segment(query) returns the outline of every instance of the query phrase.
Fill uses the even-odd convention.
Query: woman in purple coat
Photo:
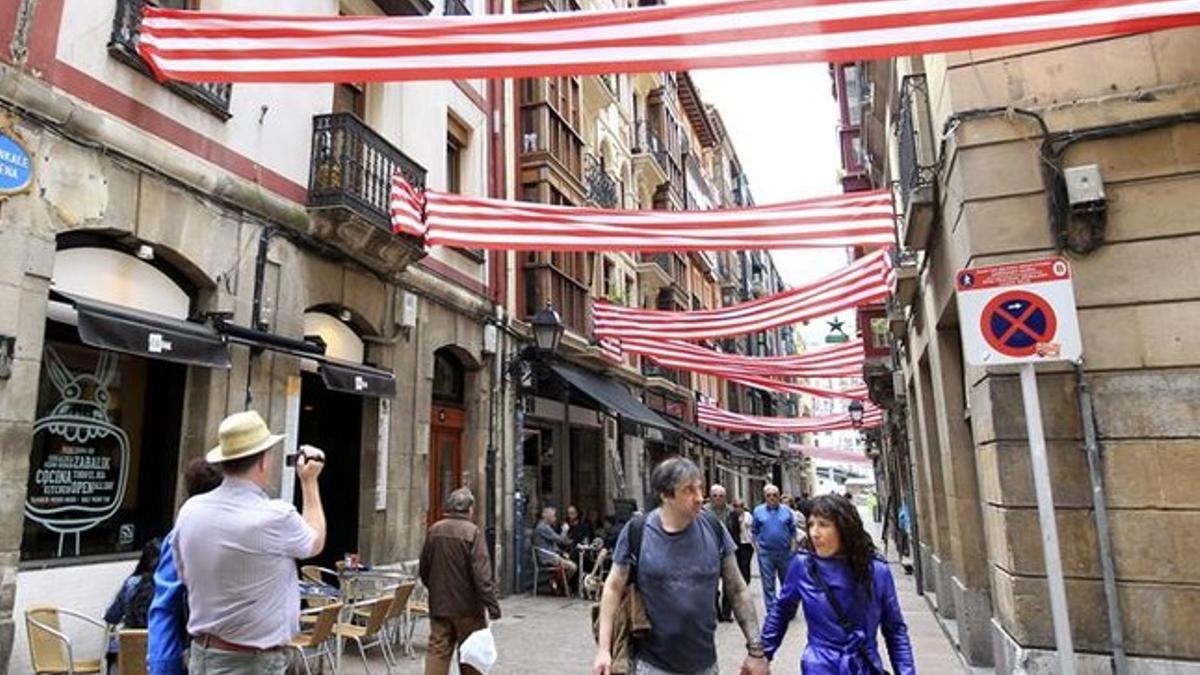
[[[879,675],[885,673],[877,646],[877,634],[882,629],[893,671],[898,675],[915,675],[911,645],[896,593],[892,575],[886,562],[876,556],[874,545],[852,503],[839,495],[824,495],[813,500],[808,521],[808,544],[790,563],[783,588],[768,613],[763,630],[762,641],[767,658],[773,658],[798,607],[802,605],[807,625],[808,641],[801,660],[801,672],[805,675]]]

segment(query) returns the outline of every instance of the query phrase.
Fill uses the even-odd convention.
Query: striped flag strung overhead
[[[756,416],[733,413],[716,406],[698,403],[697,408],[697,416],[698,422],[712,428],[729,431],[752,433],[814,433],[828,431],[846,430],[855,428],[848,413],[842,413],[822,416],[789,418]],[[875,406],[869,404],[865,406],[863,418],[859,428],[872,428],[883,424],[882,410]]]
[[[217,13],[145,8],[138,50],[159,77],[191,82],[347,82],[546,76],[645,72],[806,62],[842,62],[1132,33],[1200,23],[1200,0],[719,0],[681,6],[656,6],[562,13],[400,17]]]
[[[719,309],[680,312],[631,308],[597,300],[594,304],[595,333],[599,337],[626,340],[632,338],[695,340],[728,337],[770,329],[832,314],[847,309],[883,301],[890,293],[894,278],[889,249],[880,249],[861,257],[847,267],[807,285],[753,301]]]
[[[865,356],[861,339],[827,348],[790,356],[761,357],[724,353],[685,341],[641,338],[627,338],[619,341],[620,350],[650,357],[664,367],[683,369],[714,374],[727,373],[735,375],[779,378],[790,377],[815,378],[844,378],[861,377]]]
[[[426,244],[479,249],[557,251],[703,251],[893,245],[895,240],[892,195],[884,191],[816,198],[763,207],[702,211],[641,211],[584,208],[482,198],[425,190],[423,196],[398,174],[393,176],[391,206],[393,229],[399,233],[425,237]]]

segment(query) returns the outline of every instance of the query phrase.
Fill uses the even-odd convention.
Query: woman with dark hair
[[[150,604],[154,594],[154,584],[153,573],[158,560],[161,541],[155,538],[145,544],[138,562],[132,575],[126,579],[116,596],[105,612],[104,617],[106,623],[128,629],[145,629]],[[109,643],[107,658],[110,671],[115,665],[118,648],[115,631]]]
[[[912,649],[889,567],[876,553],[870,535],[866,533],[857,510],[850,501],[839,495],[823,495],[812,500],[806,546],[791,560],[782,591],[770,609],[763,629],[762,641],[767,657],[773,658],[798,607],[802,606],[807,624],[808,641],[801,660],[801,672],[805,675],[878,675],[885,674],[877,647],[877,632],[882,630],[895,675],[915,675]]]

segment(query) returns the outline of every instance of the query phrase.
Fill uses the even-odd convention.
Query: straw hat
[[[255,410],[231,414],[222,421],[219,427],[219,445],[206,454],[207,463],[214,464],[250,456],[266,451],[286,437],[281,434],[272,434],[264,421]]]

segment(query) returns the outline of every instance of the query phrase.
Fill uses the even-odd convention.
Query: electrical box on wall
[[[413,328],[417,325],[418,307],[418,296],[410,292],[404,291],[400,299],[400,307],[397,313],[396,325],[407,328]]]
[[[493,324],[485,324],[483,330],[482,343],[481,352],[486,355],[492,355],[497,353],[498,345],[498,328]]]
[[[1074,207],[1104,202],[1106,198],[1103,182],[1098,165],[1092,164],[1065,168],[1063,173],[1068,195],[1068,201]]]

